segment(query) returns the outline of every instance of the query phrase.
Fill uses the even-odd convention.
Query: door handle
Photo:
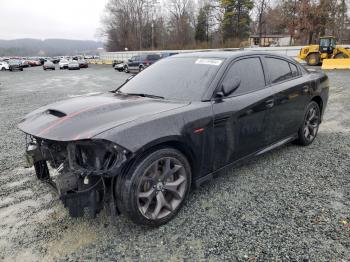
[[[265,106],[268,108],[272,108],[274,105],[274,99],[270,99],[270,100],[265,101]]]

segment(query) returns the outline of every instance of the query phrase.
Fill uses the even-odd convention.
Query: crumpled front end
[[[26,158],[29,166],[34,165],[37,177],[42,181],[46,182],[52,186],[58,193],[60,198],[72,217],[78,217],[83,216],[86,212],[89,216],[93,217],[106,205],[115,209],[113,190],[113,186],[115,178],[120,172],[120,171],[130,155],[129,151],[109,141],[103,140],[82,140],[67,142],[48,140],[33,136],[27,135],[26,152]],[[114,215],[117,210],[111,210]]]

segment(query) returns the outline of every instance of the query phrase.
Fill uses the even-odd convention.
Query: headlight
[[[75,170],[84,171],[90,173],[107,173],[119,167],[126,159],[127,153],[129,152],[117,145],[111,142],[103,140],[88,140],[84,141],[73,142],[67,146],[69,162],[71,169]]]

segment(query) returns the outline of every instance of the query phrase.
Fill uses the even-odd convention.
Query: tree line
[[[214,0],[109,0],[106,6],[103,22],[103,33],[107,40],[106,47],[108,51],[166,49],[216,48],[221,47],[239,47],[248,45],[248,38],[250,34],[255,34],[261,37],[266,34],[281,35],[290,35],[295,40],[294,44],[305,44],[316,43],[321,35],[334,35],[341,43],[350,43],[350,22],[348,14],[348,0]]]

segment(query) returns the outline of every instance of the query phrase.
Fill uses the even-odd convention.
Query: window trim
[[[263,61],[263,66],[267,68],[265,70],[267,73],[268,79],[267,83],[267,87],[269,87],[287,82],[293,80],[300,78],[303,76],[299,67],[295,62],[286,58],[277,56],[269,55],[264,55],[262,59]],[[271,75],[267,65],[266,59],[268,58],[277,59],[287,62],[290,69],[291,71],[289,64],[292,64],[296,66],[298,71],[298,75],[294,77],[289,78],[282,81],[280,81],[276,83],[272,83],[271,79]]]
[[[224,79],[228,73],[229,69],[233,66],[233,64],[241,60],[245,59],[254,58],[258,58],[260,62],[264,78],[264,88],[244,93],[238,94],[239,95],[234,95],[235,92],[234,91],[231,95],[223,97],[222,99],[226,99],[230,98],[237,97],[249,94],[255,92],[263,90],[267,88],[268,86],[267,78],[267,74],[266,74],[263,62],[261,55],[253,54],[255,55],[250,55],[240,56],[232,60],[227,66],[218,82],[217,86],[214,90],[213,94],[212,95],[212,100],[215,100],[215,96],[217,92],[220,88],[222,84]]]

